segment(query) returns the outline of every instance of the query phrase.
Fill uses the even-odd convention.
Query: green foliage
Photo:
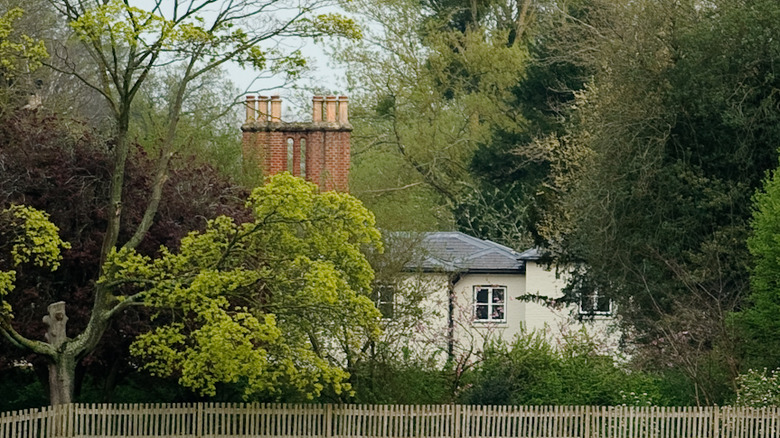
[[[21,18],[24,12],[21,8],[16,7],[5,12],[0,18],[0,70],[5,79],[11,79],[20,73],[26,73],[35,70],[41,66],[42,60],[48,57],[48,53],[42,40],[36,40],[27,35],[21,34],[20,36],[14,29],[14,23]]]
[[[353,147],[355,154],[352,189],[370,207],[380,213],[380,224],[405,229],[452,227],[452,210],[474,182],[467,168],[478,146],[488,141],[495,126],[514,131],[524,121],[514,108],[506,103],[527,59],[527,51],[522,44],[507,44],[509,29],[472,28],[465,32],[441,27],[428,16],[428,11],[418,2],[403,0],[379,2],[357,2],[352,6],[375,26],[366,26],[367,33],[362,40],[334,50],[334,57],[348,67],[356,109],[354,118]]]
[[[780,135],[777,110],[778,98],[774,64],[780,57],[780,42],[768,36],[777,33],[780,8],[775,1],[759,0],[747,4],[724,1],[711,2],[705,7],[698,1],[593,1],[574,27],[580,38],[561,39],[572,63],[592,72],[592,77],[567,111],[568,121],[564,134],[538,142],[538,154],[562,158],[560,165],[549,159],[551,173],[543,181],[546,210],[537,224],[548,245],[561,261],[586,265],[568,292],[572,300],[594,287],[616,301],[630,342],[641,346],[638,352],[652,368],[664,363],[687,374],[695,386],[698,404],[721,403],[729,393],[724,391],[740,370],[739,346],[734,333],[725,322],[729,313],[740,308],[748,285],[748,254],[745,242],[749,233],[750,198],[767,170],[775,166]],[[570,18],[561,16],[563,29]]]
[[[435,363],[415,360],[405,354],[389,360],[373,359],[362,362],[352,370],[352,379],[356,403],[385,404],[443,404],[452,402],[451,384],[446,373],[438,368]]]
[[[598,347],[584,332],[567,335],[561,348],[555,348],[540,334],[528,334],[518,337],[510,344],[495,342],[485,349],[483,361],[470,374],[464,377],[465,389],[460,396],[465,403],[474,404],[551,405],[609,405],[658,403],[659,396],[652,379],[642,374],[629,372],[617,364],[614,358],[599,352]]]
[[[475,187],[462,198],[455,211],[458,227],[467,233],[517,248],[530,247],[532,237],[549,245],[555,241],[555,234],[561,232],[559,225],[563,223],[559,200],[561,184],[550,175],[561,175],[562,147],[568,134],[567,115],[570,108],[592,74],[591,68],[573,60],[565,41],[583,39],[580,31],[572,30],[572,24],[587,19],[586,0],[561,3],[552,9],[538,8],[528,36],[529,57],[526,67],[512,88],[509,103],[526,120],[521,129],[508,129],[502,126],[495,126],[490,140],[479,146],[470,163],[469,170],[475,181]],[[551,230],[546,226],[548,217],[556,218],[556,227]]]
[[[223,216],[210,221],[205,231],[192,233],[183,239],[177,253],[161,247],[159,258],[151,259],[128,249],[112,252],[99,283],[113,290],[132,284],[141,287],[144,303],[159,310],[158,317],[166,321],[155,331],[141,335],[131,347],[131,352],[145,360],[144,367],[159,376],[179,376],[179,383],[206,395],[215,395],[219,383],[242,383],[245,398],[266,397],[292,391],[302,398],[315,398],[327,386],[338,394],[349,390],[348,375],[336,359],[342,353],[348,361],[358,357],[363,343],[377,338],[379,314],[369,297],[373,273],[362,251],[365,245],[382,247],[372,214],[350,195],[333,192],[318,193],[316,186],[286,174],[272,177],[268,184],[254,190],[247,203],[254,215],[254,221],[241,224]]]
[[[245,187],[255,187],[264,183],[259,163],[249,163],[242,157],[241,132],[236,126],[236,121],[241,119],[243,109],[236,106],[236,98],[240,93],[225,70],[217,69],[203,74],[194,80],[192,85],[197,92],[187,93],[182,104],[182,112],[172,147],[176,154],[171,164],[174,169],[186,168],[194,162],[211,166],[233,181]],[[167,119],[168,105],[173,100],[182,72],[180,68],[160,69],[150,76],[133,104],[130,134],[141,145],[150,156],[158,156],[161,152],[160,138],[164,137],[169,127]]]
[[[776,369],[769,372],[765,369],[761,371],[750,369],[745,373],[740,375],[736,380],[737,386],[737,398],[735,404],[738,406],[744,406],[757,408],[766,407],[775,407],[780,406],[780,369]]]
[[[733,320],[745,339],[745,345],[750,363],[757,366],[775,367],[780,366],[780,355],[778,339],[780,335],[780,322],[777,317],[780,307],[780,282],[778,278],[780,271],[780,253],[778,247],[780,239],[780,175],[776,170],[765,181],[763,189],[755,194],[754,199],[753,219],[751,223],[752,233],[747,242],[753,261],[750,278],[750,291],[745,308],[733,315]]]
[[[296,76],[305,65],[299,61],[303,58],[292,54],[296,61],[290,62],[286,55],[275,49],[264,49],[254,44],[272,35],[255,34],[256,30],[242,25],[242,20],[231,14],[223,14],[213,23],[200,13],[203,6],[193,2],[187,12],[174,11],[171,18],[163,17],[160,7],[151,12],[118,0],[94,4],[90,7],[78,6],[84,10],[69,23],[79,38],[99,51],[121,47],[140,53],[146,51],[157,56],[160,50],[186,55],[196,51],[198,59],[202,59],[209,63],[216,61],[224,61],[224,57],[234,58],[240,65],[258,70],[277,68],[280,72],[284,70],[292,77]],[[316,37],[326,35],[360,38],[360,30],[351,19],[337,14],[312,14],[314,8],[302,7],[301,15],[287,23],[287,28],[274,31],[281,34]],[[283,61],[284,67],[280,68],[273,65],[276,60]],[[246,5],[237,5],[225,7],[232,11]],[[245,19],[253,14],[241,14]],[[78,8],[70,6],[73,10],[68,12],[73,13]]]
[[[69,23],[77,36],[86,42],[103,41],[106,33],[112,35],[111,39],[105,42],[109,44],[117,44],[124,46],[136,47],[141,43],[144,32],[159,33],[163,36],[163,46],[170,47],[174,38],[172,23],[168,22],[158,15],[116,0],[112,0],[85,10],[81,17]],[[180,35],[192,37],[186,29],[182,29]]]
[[[61,240],[59,236],[59,228],[50,221],[47,213],[27,206],[13,205],[8,208],[0,211],[0,249],[3,253],[0,256],[0,278],[0,324],[7,324],[13,317],[12,306],[3,298],[13,291],[17,272],[13,268],[26,264],[57,270],[61,259],[61,250],[70,248],[70,244]]]
[[[4,226],[10,231],[4,237],[8,238],[11,249],[12,264],[16,266],[25,263],[30,263],[42,267],[47,266],[54,270],[58,269],[61,256],[61,249],[68,249],[71,245],[59,239],[59,228],[50,221],[47,213],[26,206],[14,205],[0,213]]]

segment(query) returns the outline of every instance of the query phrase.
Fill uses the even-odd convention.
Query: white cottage
[[[553,342],[561,337],[564,332],[585,327],[590,332],[606,333],[612,318],[611,303],[596,296],[588,297],[577,305],[559,305],[554,302],[563,296],[562,289],[565,285],[565,271],[542,262],[540,251],[532,249],[519,253],[505,246],[458,232],[433,232],[424,234],[420,241],[421,255],[405,265],[405,278],[398,287],[421,289],[423,319],[407,337],[406,342],[426,351],[437,350],[452,355],[479,352],[488,339],[502,339],[510,343],[516,335],[531,331],[542,332]],[[389,316],[392,307],[402,304],[384,289],[377,297],[379,309]]]

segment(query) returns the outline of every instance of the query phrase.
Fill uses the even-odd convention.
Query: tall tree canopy
[[[748,247],[754,263],[751,271],[750,282],[751,288],[745,308],[733,315],[733,320],[746,341],[744,345],[746,351],[748,365],[756,368],[775,369],[780,368],[780,355],[777,343],[780,326],[777,316],[780,309],[780,291],[778,281],[780,277],[780,259],[777,254],[780,231],[780,215],[778,199],[780,195],[780,176],[776,169],[766,180],[762,189],[754,198],[754,206],[751,235],[748,241]]]
[[[630,341],[641,345],[651,363],[680,370],[693,381],[698,403],[720,402],[730,389],[725,385],[740,369],[740,359],[734,347],[734,334],[726,324],[728,313],[740,307],[748,279],[746,239],[749,231],[750,199],[765,172],[775,166],[778,140],[777,79],[773,72],[780,53],[777,37],[780,9],[776,2],[759,0],[742,2],[654,1],[592,2],[579,27],[580,40],[565,39],[572,61],[593,71],[593,76],[571,109],[566,136],[539,144],[539,153],[558,158],[546,183],[558,197],[538,222],[538,231],[562,260],[584,265],[572,284],[572,300],[595,289],[617,301]]]
[[[418,2],[402,0],[378,2],[357,2],[352,5],[370,24],[362,41],[337,49],[333,55],[348,67],[352,94],[356,100],[352,186],[354,190],[378,215],[386,226],[405,229],[451,227],[453,223],[452,210],[475,183],[468,166],[478,146],[489,140],[492,128],[499,126],[509,131],[520,129],[524,121],[517,109],[507,104],[511,89],[522,72],[528,56],[525,44],[508,44],[510,29],[478,22],[462,31],[447,24],[447,17],[460,7],[437,9],[441,16],[434,15],[432,9]],[[522,24],[521,12],[517,10],[515,18]]]

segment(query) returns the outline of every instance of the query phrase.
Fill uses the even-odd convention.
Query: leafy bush
[[[751,369],[737,377],[737,394],[736,405],[740,406],[757,407],[780,406],[780,369],[775,369],[768,373],[766,368],[761,371]]]
[[[653,379],[646,375],[625,370],[612,357],[599,352],[599,346],[582,330],[565,338],[561,348],[554,348],[542,335],[533,333],[517,337],[511,344],[494,342],[485,349],[484,360],[464,380],[468,383],[460,397],[461,401],[471,404],[552,405],[592,405],[651,404],[659,398]]]
[[[448,403],[452,401],[452,390],[450,381],[446,373],[437,367],[434,360],[426,361],[412,358],[408,356],[392,360],[383,360],[375,358],[359,363],[355,368],[351,370],[353,387],[355,391],[354,401],[358,403],[389,404],[435,404]]]

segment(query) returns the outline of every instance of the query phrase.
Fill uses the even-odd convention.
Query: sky
[[[283,100],[283,118],[295,120],[302,113],[308,114],[312,93],[305,90],[309,88],[322,88],[345,94],[347,88],[346,71],[331,60],[326,52],[326,46],[333,40],[329,38],[316,42],[310,39],[288,39],[277,44],[284,44],[284,48],[292,50],[299,49],[307,60],[310,70],[304,78],[296,83],[299,88],[295,89],[289,85],[284,84],[283,78],[270,78],[266,77],[256,80],[257,73],[243,68],[233,63],[226,68],[230,77],[240,91],[250,90],[249,94],[258,94],[258,90],[262,90],[259,94],[268,95],[280,95]],[[326,7],[317,13],[335,13],[349,15],[343,10],[336,7]]]
[[[255,92],[247,94],[258,95],[257,90],[262,88],[261,95],[279,95],[283,98],[284,118],[295,118],[300,112],[308,113],[309,109],[301,107],[300,94],[308,95],[307,102],[311,100],[311,94],[303,90],[307,87],[318,87],[345,92],[346,88],[346,73],[344,69],[336,65],[329,59],[324,47],[320,44],[310,41],[302,42],[301,50],[309,63],[310,71],[306,78],[296,85],[302,87],[297,90],[289,86],[285,87],[282,78],[262,78],[253,82],[257,75],[256,72],[244,69],[232,62],[227,68],[229,77],[240,91],[250,90]]]
[[[310,71],[305,78],[296,84],[303,89],[296,90],[284,83],[283,78],[265,77],[257,79],[259,73],[245,69],[233,62],[225,65],[229,78],[243,95],[249,94],[280,95],[283,100],[283,119],[298,120],[301,114],[308,114],[312,93],[304,91],[306,87],[322,88],[342,92],[346,91],[346,75],[344,70],[333,65],[326,53],[325,45],[328,41],[317,43],[311,40],[286,38],[280,41],[270,42],[268,47],[274,46],[285,51],[299,49],[309,61]],[[221,9],[228,2],[234,7],[239,3],[254,4],[253,0],[244,0],[240,2],[224,0],[187,0],[171,1],[167,0],[132,0],[132,4],[146,10],[153,10],[158,3],[162,9],[162,16],[172,17],[174,5],[178,5],[179,12],[189,5],[206,6],[201,11],[206,19],[216,17],[217,10]],[[281,17],[289,16],[302,4],[310,5],[330,1],[328,0],[277,0],[273,2],[266,0],[258,0],[254,7],[265,7],[263,14],[276,14]],[[346,15],[344,10],[335,6],[328,6],[317,9],[316,13],[335,13]],[[244,6],[245,10],[250,6]]]

